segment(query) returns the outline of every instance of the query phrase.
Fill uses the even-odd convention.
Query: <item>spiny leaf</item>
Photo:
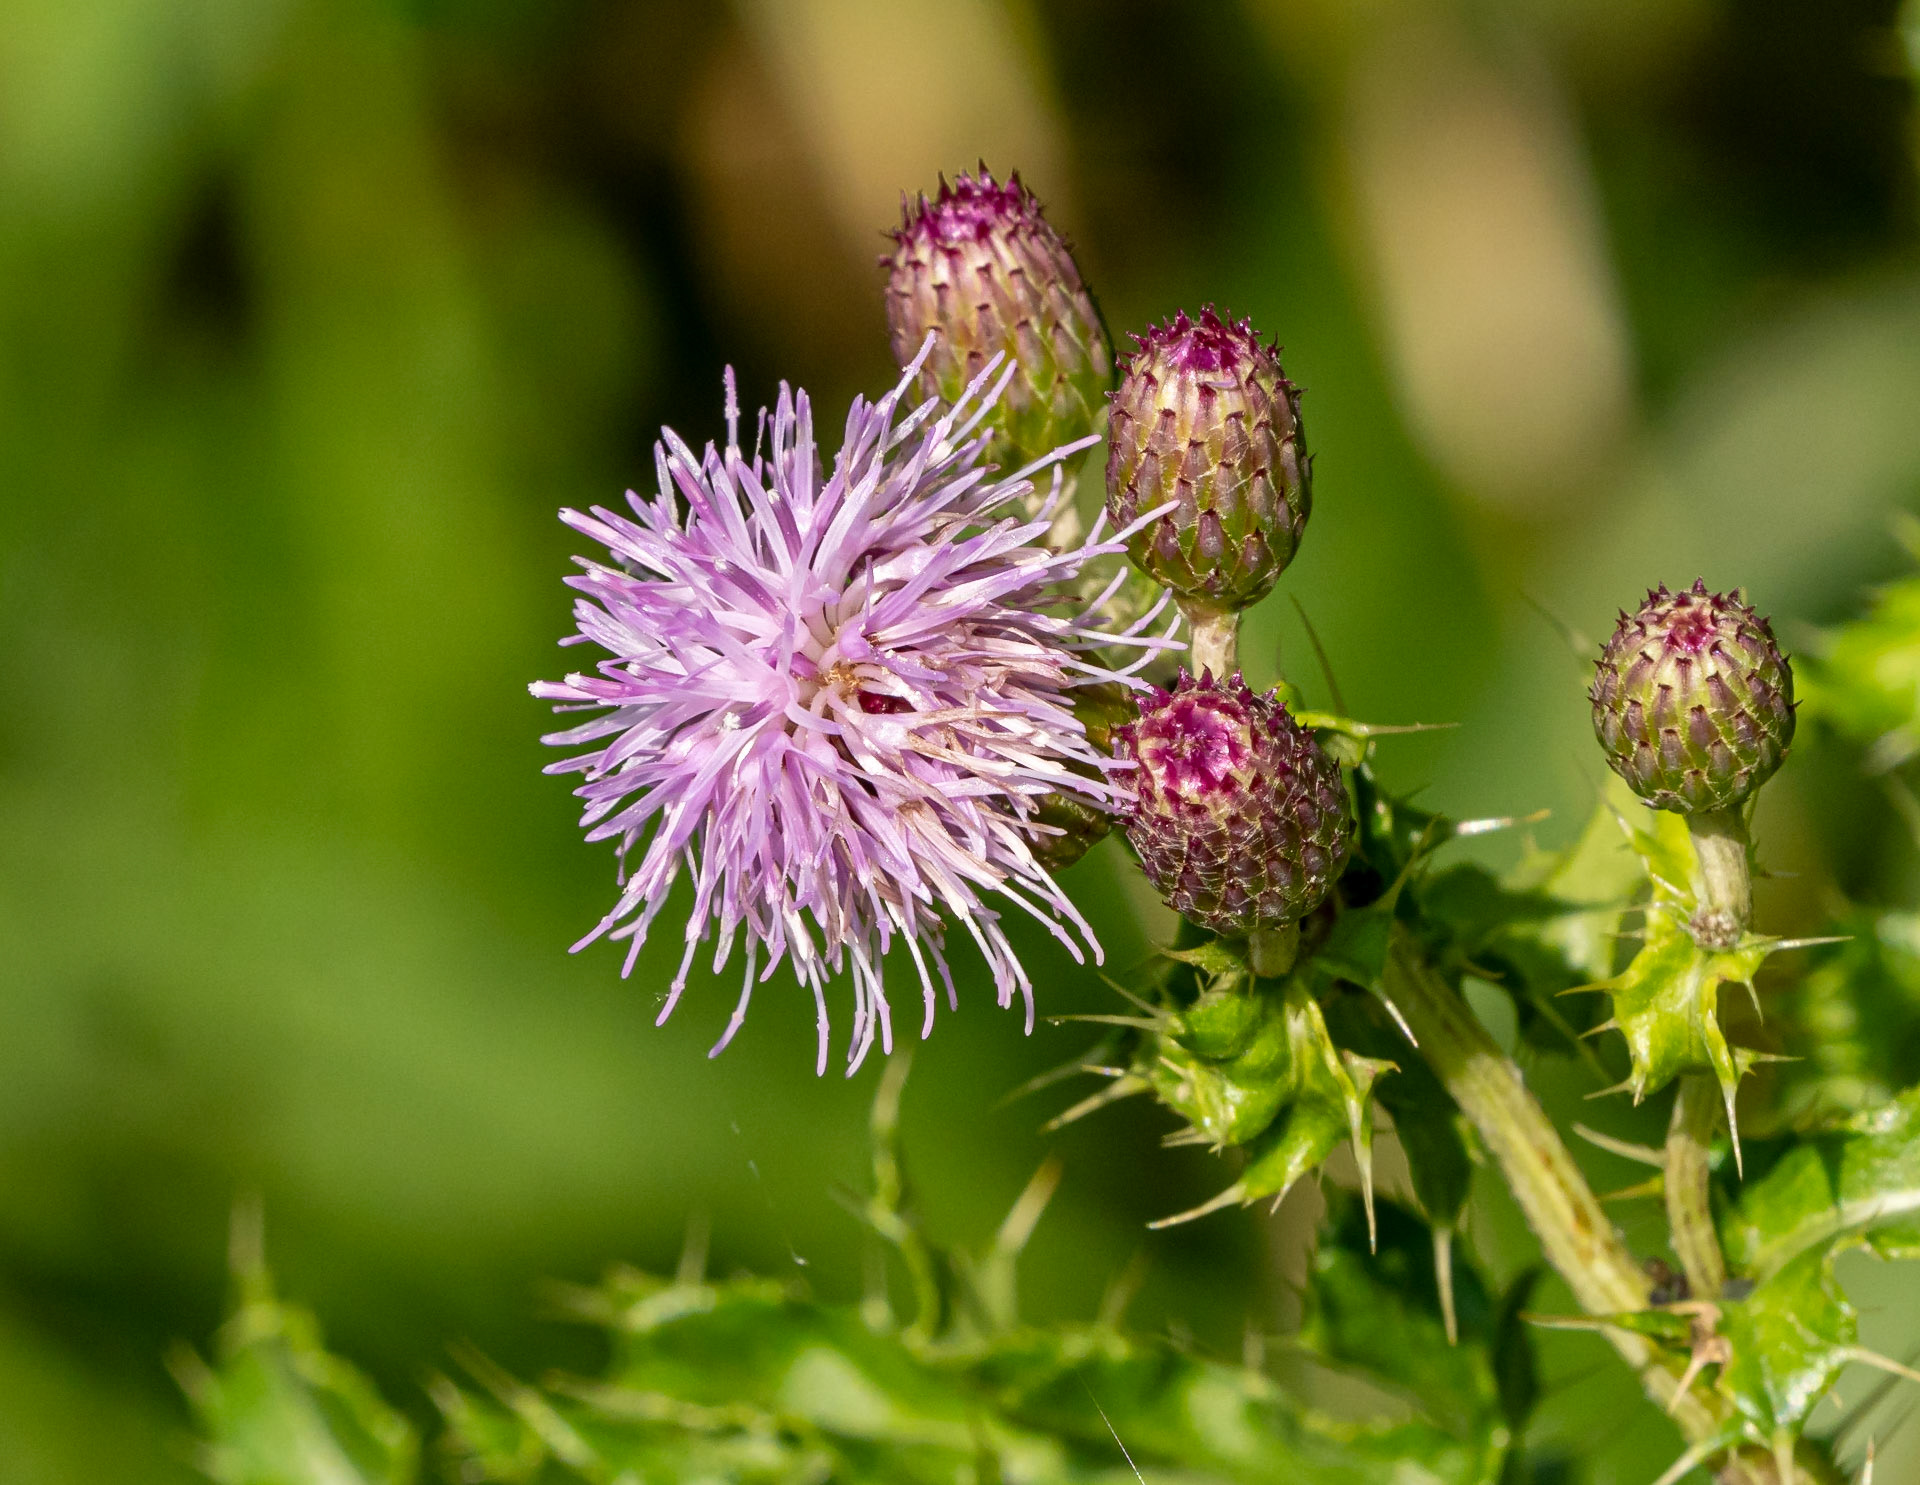
[[[1831,1128],[1800,1139],[1766,1174],[1746,1184],[1718,1224],[1728,1261],[1734,1272],[1762,1281],[1795,1261],[1801,1254],[1858,1233],[1887,1255],[1920,1256],[1920,1085],[1877,1107],[1860,1113]]]
[[[188,1398],[203,1439],[197,1455],[201,1468],[221,1485],[408,1485],[417,1478],[418,1450],[414,1429],[354,1367],[325,1350],[318,1324],[309,1311],[277,1300],[261,1254],[257,1208],[236,1213],[233,1262],[237,1304],[220,1333],[212,1366],[184,1347],[171,1358],[173,1369]]]
[[[1367,1252],[1367,1231],[1350,1197],[1337,1201],[1333,1224],[1314,1255],[1300,1341],[1330,1363],[1359,1369],[1414,1401],[1429,1419],[1459,1439],[1501,1443],[1523,1424],[1536,1389],[1530,1339],[1507,1324],[1508,1306],[1493,1304],[1477,1271],[1462,1255],[1455,1260],[1453,1276],[1455,1335],[1451,1340],[1424,1225],[1390,1201],[1379,1204],[1377,1252]]]
[[[912,1350],[852,1312],[753,1282],[648,1288],[655,1316],[640,1326],[613,1321],[616,1360],[605,1378],[558,1383],[538,1393],[489,1376],[479,1391],[444,1384],[435,1391],[448,1423],[453,1455],[472,1481],[611,1482],[628,1479],[860,1482],[944,1485],[958,1478],[1116,1484],[1131,1477],[1120,1450],[1142,1471],[1168,1472],[1193,1485],[1238,1485],[1282,1479],[1310,1485],[1357,1485],[1403,1472],[1438,1485],[1490,1485],[1498,1476],[1506,1439],[1488,1430],[1465,1442],[1428,1423],[1376,1426],[1331,1423],[1259,1375],[1096,1325],[1016,1330],[987,1342]],[[612,1317],[630,1316],[637,1275],[610,1280],[598,1309]]]

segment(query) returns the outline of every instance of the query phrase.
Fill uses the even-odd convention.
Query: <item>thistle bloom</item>
[[[683,864],[694,887],[684,955],[659,1016],[663,1023],[682,995],[698,945],[717,930],[716,972],[745,931],[746,980],[716,1054],[741,1026],[752,991],[786,959],[815,998],[821,1072],[827,1060],[826,980],[850,967],[855,999],[848,1072],[893,1031],[881,960],[897,938],[915,961],[930,1031],[940,980],[955,1000],[943,949],[943,916],[964,926],[989,964],[1003,1008],[1018,991],[1033,1025],[1033,988],[987,898],[995,895],[1037,917],[1083,962],[1080,944],[1100,956],[1090,928],[1035,856],[1038,803],[1059,791],[1112,809],[1120,766],[1092,745],[1072,706],[1075,687],[1131,676],[1099,667],[1089,652],[1123,639],[1145,660],[1169,642],[1143,633],[1152,616],[1117,636],[1095,627],[1102,605],[1067,611],[1054,596],[1095,556],[1120,550],[1122,538],[1056,552],[1038,544],[1061,492],[1058,463],[1079,450],[1070,445],[1005,478],[981,467],[985,417],[1008,379],[991,365],[954,404],[902,405],[922,366],[916,361],[888,396],[851,405],[842,449],[823,473],[807,396],[784,387],[749,456],[740,448],[732,377],[727,378],[727,447],[698,454],[668,429],[656,451],[658,495],[628,497],[633,513],[562,511],[567,525],[609,548],[612,565],[581,559],[574,642],[607,650],[596,671],[533,685],[534,695],[600,715],[544,740],[587,749],[547,770],[581,773],[587,839],[618,841],[624,891],[580,948],[603,935],[628,940],[627,973]],[[1051,469],[1054,495],[1035,520],[1017,518],[1036,473]]]

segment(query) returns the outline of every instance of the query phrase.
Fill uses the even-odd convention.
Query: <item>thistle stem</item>
[[[1690,1072],[1680,1078],[1666,1143],[1663,1189],[1673,1244],[1694,1299],[1717,1300],[1728,1276],[1711,1213],[1708,1152],[1722,1113],[1722,1096],[1716,1080],[1708,1073]]]
[[[1189,624],[1191,669],[1196,676],[1209,671],[1216,680],[1225,681],[1239,670],[1237,654],[1240,616],[1239,611],[1226,611],[1182,603],[1182,611]]]
[[[1493,1156],[1549,1260],[1586,1312],[1597,1315],[1647,1308],[1651,1287],[1539,1103],[1527,1089],[1519,1068],[1501,1053],[1459,994],[1428,965],[1406,933],[1396,929],[1387,964],[1385,991],[1402,1012],[1420,1050]],[[1647,1339],[1623,1330],[1607,1330],[1608,1340],[1639,1374],[1650,1397],[1667,1409],[1690,1443],[1725,1437],[1734,1421],[1729,1402],[1701,1388],[1680,1394],[1677,1371],[1657,1356]],[[1716,1472],[1723,1485],[1787,1485],[1770,1456],[1743,1448],[1728,1454]],[[1797,1476],[1815,1482],[1840,1478],[1811,1450],[1803,1450]]]
[[[1300,944],[1300,928],[1297,921],[1274,927],[1256,928],[1249,937],[1249,963],[1256,975],[1263,978],[1277,978],[1291,970],[1297,958]]]
[[[1696,940],[1709,948],[1727,948],[1736,943],[1752,921],[1752,903],[1748,830],[1739,806],[1687,816],[1687,823],[1699,865],[1700,909],[1690,926]]]

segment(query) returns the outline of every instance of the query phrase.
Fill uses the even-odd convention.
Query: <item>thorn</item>
[[[1588,1093],[1585,1097],[1590,1100],[1605,1097],[1624,1092],[1634,1091],[1635,1086],[1633,1078],[1629,1078],[1615,1085]]]
[[[1670,1399],[1665,1410],[1669,1416],[1673,1416],[1710,1360],[1706,1350],[1694,1349],[1680,1377],[1674,1394]]]
[[[1059,1186],[1064,1167],[1058,1157],[1048,1156],[1037,1169],[1013,1204],[994,1238],[995,1252],[1017,1257],[1023,1250]]]
[[[1602,1195],[1599,1199],[1604,1203],[1628,1200],[1655,1199],[1664,1197],[1664,1173],[1652,1177],[1643,1182]]]
[[[1161,1230],[1195,1220],[1230,1206],[1242,1204],[1244,1196],[1244,1184],[1237,1181],[1213,1198],[1192,1209],[1147,1223],[1149,1230]]]
[[[1106,1075],[1111,1071],[1081,1057],[1076,1057],[1063,1064],[1047,1070],[1027,1080],[1004,1095],[993,1107],[996,1112],[1025,1096],[1082,1073],[1095,1073]],[[1106,1039],[1096,1046],[1087,1056],[1111,1049],[1109,1043],[1114,1039]]]
[[[1522,816],[1488,817],[1456,822],[1451,833],[1457,838],[1470,837],[1543,822],[1551,817],[1551,809],[1541,809]]]
[[[1433,1228],[1435,1273],[1445,1332],[1450,1347],[1458,1345],[1458,1327],[1454,1291],[1452,1261],[1452,1226],[1443,1224]]]
[[[1590,1144],[1626,1159],[1664,1170],[1666,1163],[1665,1153],[1658,1148],[1628,1142],[1595,1130],[1581,1123],[1574,1123],[1572,1130]]]
[[[1417,1049],[1419,1044],[1403,1014],[1395,1002],[1383,992],[1376,992],[1394,1020],[1397,1026],[1409,1043]]]
[[[1146,1091],[1150,1086],[1145,1079],[1129,1075],[1119,1079],[1081,1101],[1042,1125],[1041,1133],[1052,1133],[1111,1104]]]
[[[1857,1485],[1872,1485],[1875,1461],[1875,1439],[1869,1438],[1867,1446],[1865,1462]]]
[[[1794,939],[1762,940],[1768,954],[1819,946],[1848,943],[1853,941],[1854,935],[1836,935]]]
[[[1109,975],[1102,973],[1100,977],[1104,983],[1130,1003],[1149,1015],[1163,1019],[1167,1018],[1167,1013],[1163,1008],[1154,1005],[1132,992]]]
[[[1724,1444],[1720,1439],[1710,1438],[1691,1445],[1652,1485],[1674,1485],[1694,1468],[1724,1449]],[[1793,1478],[1790,1474],[1781,1478],[1788,1479]]]
[[[1579,1040],[1591,1039],[1609,1031],[1622,1029],[1617,1019],[1610,1018],[1605,1021],[1584,1032],[1579,1033]]]
[[[1844,1347],[1840,1353],[1848,1359],[1885,1371],[1897,1377],[1920,1383],[1920,1371],[1862,1347]]]
[[[1592,983],[1567,988],[1555,993],[1555,999],[1578,994],[1597,993],[1611,993],[1612,986],[1606,983]]]
[[[1290,599],[1300,619],[1323,674],[1331,700],[1340,712],[1345,713],[1347,708],[1328,657],[1315,628],[1296,595],[1289,594]]]
[[[1722,1083],[1723,1099],[1727,1114],[1731,1143],[1736,1165],[1736,1174],[1739,1179],[1744,1180],[1744,1172],[1742,1148],[1737,1126],[1736,1105],[1736,1085],[1732,1082]]]
[[[704,1282],[711,1234],[711,1214],[703,1209],[696,1209],[688,1214],[681,1253],[676,1272],[676,1285],[683,1288],[696,1287]]]
[[[1048,1025],[1061,1025],[1075,1023],[1105,1025],[1153,1031],[1158,1031],[1163,1023],[1159,1020],[1102,1013],[1081,1013],[1055,1016],[1045,1018]]]

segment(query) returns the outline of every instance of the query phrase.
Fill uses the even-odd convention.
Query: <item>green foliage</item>
[[[963,1481],[1117,1485],[1143,1471],[1188,1485],[1248,1485],[1282,1479],[1313,1485],[1363,1485],[1389,1474],[1412,1485],[1494,1485],[1535,1391],[1528,1349],[1512,1332],[1518,1292],[1496,1308],[1465,1261],[1443,1285],[1426,1265],[1420,1224],[1388,1206],[1377,1264],[1357,1219],[1337,1225],[1313,1263],[1304,1345],[1325,1364],[1365,1373],[1412,1404],[1413,1417],[1338,1420],[1306,1405],[1268,1375],[1122,1328],[1123,1287],[1095,1322],[1033,1327],[1014,1314],[1010,1270],[1053,1186],[1044,1168],[983,1256],[930,1246],[906,1204],[896,1139],[900,1075],[884,1081],[874,1116],[876,1192],[862,1215],[906,1259],[921,1314],[902,1326],[882,1285],[859,1305],[821,1303],[800,1286],[745,1277],[709,1282],[692,1254],[672,1280],[617,1268],[598,1286],[568,1292],[565,1312],[603,1334],[610,1360],[600,1375],[521,1383],[470,1349],[458,1353],[467,1379],[434,1378],[429,1389],[445,1423],[438,1454],[462,1485],[628,1485],[646,1481],[908,1485]],[[223,1334],[217,1370],[183,1361],[181,1372],[208,1440],[202,1461],[220,1485],[408,1485],[419,1477],[413,1432],[349,1365],[323,1352],[310,1316],[273,1300],[262,1265],[251,1255],[241,1264],[239,1308]],[[1457,1301],[1459,1344],[1448,1342]]]
[[[1379,1204],[1376,1243],[1349,1200],[1314,1255],[1300,1340],[1329,1363],[1362,1370],[1369,1379],[1398,1391],[1454,1437],[1486,1447],[1489,1472],[1526,1421],[1538,1391],[1531,1344],[1518,1312],[1537,1275],[1525,1272],[1496,1303],[1476,1271],[1465,1263],[1454,1264],[1446,1281],[1430,1259],[1428,1236],[1419,1220],[1390,1201]]]
[[[1828,725],[1868,750],[1869,771],[1884,772],[1904,765],[1920,753],[1920,574],[1878,588],[1865,616],[1826,635],[1812,660],[1800,666],[1802,707],[1806,715]],[[1909,551],[1920,558],[1920,523],[1907,516],[1898,528]]]
[[[1835,1243],[1859,1236],[1888,1256],[1920,1256],[1920,1085],[1880,1105],[1795,1140],[1764,1175],[1745,1183],[1718,1225],[1732,1270],[1758,1280],[1768,1279],[1811,1250],[1831,1252]]]
[[[490,1376],[484,1392],[442,1383],[436,1390],[463,1479],[492,1482],[666,1480],[945,1482],[958,1481],[1117,1482],[1134,1478],[1129,1465],[1189,1482],[1363,1482],[1395,1467],[1433,1483],[1496,1479],[1498,1447],[1474,1447],[1425,1422],[1377,1426],[1334,1424],[1305,1408],[1264,1377],[1104,1325],[1022,1328],[963,1346],[911,1347],[894,1331],[873,1328],[856,1308],[822,1305],[787,1287],[746,1280],[717,1284],[668,1282],[628,1272],[579,1299],[579,1311],[606,1328],[616,1355],[605,1377],[589,1383],[560,1379],[540,1392]]]
[[[173,1357],[174,1370],[190,1401],[203,1438],[197,1462],[220,1485],[409,1485],[417,1476],[418,1448],[413,1426],[385,1402],[361,1372],[324,1349],[319,1326],[310,1312],[277,1299],[259,1249],[257,1216],[244,1213],[235,1222],[235,1309],[219,1337],[212,1367],[184,1348]]]
[[[1688,1385],[1705,1387],[1731,1404],[1730,1420],[1720,1448],[1743,1442],[1817,1473],[1823,1466],[1804,1441],[1815,1407],[1828,1397],[1843,1368],[1858,1361],[1919,1381],[1920,1374],[1859,1346],[1858,1311],[1836,1280],[1835,1259],[1851,1246],[1864,1245],[1886,1258],[1920,1257],[1920,1086],[1833,1127],[1791,1141],[1766,1174],[1745,1183],[1718,1223],[1731,1278],[1721,1295],[1701,1295],[1644,1311],[1550,1323],[1631,1331],[1657,1342]]]
[[[1883,1101],[1896,1089],[1920,1081],[1920,914],[1853,909],[1839,916],[1830,928],[1842,941],[1816,950],[1805,973],[1793,977],[1779,992],[1778,1001],[1785,1028],[1781,1035],[1798,1060],[1783,1070],[1782,1112],[1788,1119],[1833,1116]]]

